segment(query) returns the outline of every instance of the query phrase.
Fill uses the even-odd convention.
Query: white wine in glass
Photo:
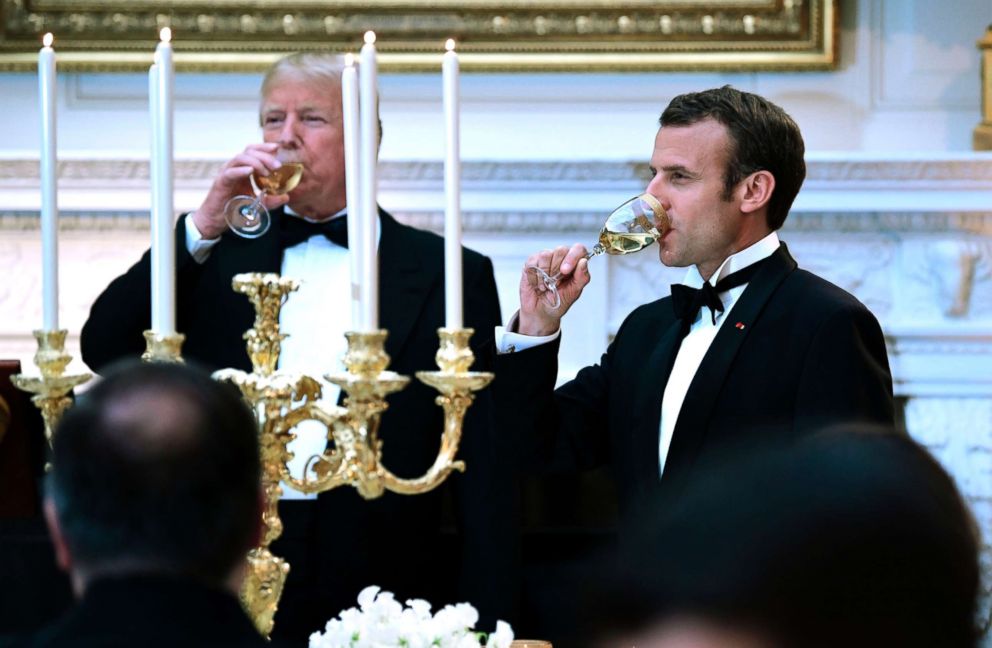
[[[598,242],[583,258],[588,259],[603,253],[622,255],[637,252],[649,246],[664,235],[670,228],[670,221],[666,211],[655,197],[647,192],[627,201],[615,209],[607,219],[600,233]],[[561,304],[561,299],[556,286],[561,276],[560,272],[550,276],[544,269],[530,265],[527,269],[534,273],[547,287],[547,300],[552,308],[557,309]]]
[[[266,195],[284,195],[296,188],[302,178],[304,171],[303,164],[295,162],[283,162],[279,168],[271,171],[267,176],[252,174],[251,180],[258,193],[255,197],[245,195],[233,197],[225,206],[224,215],[230,229],[239,236],[246,238],[256,238],[262,236],[269,228],[272,218],[262,202]]]

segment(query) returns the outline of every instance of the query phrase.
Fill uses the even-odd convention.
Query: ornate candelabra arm
[[[435,401],[444,411],[444,425],[439,453],[433,465],[423,476],[413,479],[401,479],[381,467],[385,488],[391,491],[404,494],[418,494],[432,490],[442,483],[453,470],[465,471],[465,463],[454,459],[460,443],[465,415],[474,398],[473,393],[485,387],[493,378],[493,374],[468,371],[474,360],[474,356],[468,344],[473,329],[443,329],[438,330],[440,343],[436,358],[440,371],[426,372],[417,372],[417,378],[441,392]]]
[[[11,379],[14,386],[23,391],[33,394],[32,401],[41,411],[44,423],[46,440],[51,448],[54,430],[64,412],[72,402],[68,395],[73,389],[89,380],[93,376],[88,373],[67,376],[63,374],[72,357],[64,351],[64,347],[67,330],[61,329],[52,331],[34,330],[33,334],[38,344],[38,349],[34,356],[34,362],[39,368],[41,374],[40,378],[19,374],[13,375]]]
[[[322,454],[311,456],[305,467],[303,478],[297,478],[290,473],[287,462],[283,462],[280,467],[282,481],[303,493],[318,493],[328,491],[347,482],[341,473],[343,457],[337,446],[334,430],[347,415],[347,410],[337,407],[328,409],[314,402],[309,402],[288,412],[277,423],[278,434],[292,435],[291,429],[302,422],[309,420],[318,421],[327,428],[328,445]],[[312,468],[316,478],[308,477]]]
[[[381,443],[378,438],[378,429],[382,413],[387,409],[386,397],[408,385],[409,378],[386,370],[390,359],[383,349],[387,332],[380,330],[372,332],[347,332],[348,350],[343,358],[348,373],[325,375],[328,381],[339,386],[347,395],[344,403],[349,415],[334,426],[334,442],[342,460],[335,473],[342,479],[355,487],[364,499],[375,499],[384,493],[383,473],[379,462],[381,457]]]
[[[146,342],[146,349],[140,358],[145,362],[159,362],[182,363],[181,348],[185,338],[184,334],[176,333],[163,335],[147,329],[143,334]]]

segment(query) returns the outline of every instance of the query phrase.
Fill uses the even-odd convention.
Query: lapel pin
[[[745,328],[745,324],[741,322],[737,322],[735,325],[735,326],[738,330],[742,330]]]

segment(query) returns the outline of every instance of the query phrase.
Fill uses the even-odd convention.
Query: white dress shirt
[[[688,390],[703,359],[714,339],[748,284],[744,284],[718,294],[725,311],[715,313],[715,324],[713,318],[714,312],[707,306],[703,306],[680,347],[664,392],[661,409],[659,452],[659,474],[663,473],[678,417]],[[722,278],[768,257],[778,249],[780,243],[776,233],[772,232],[761,240],[727,258],[708,280],[714,286]],[[704,282],[696,266],[691,266],[681,284],[694,288],[701,288]]]
[[[348,346],[343,333],[353,329],[349,290],[350,276],[348,250],[335,244],[322,235],[318,234],[284,250],[280,275],[301,280],[299,289],[290,296],[280,311],[280,329],[289,336],[282,341],[278,370],[307,375],[318,379],[322,388],[321,405],[332,406],[336,405],[341,389],[323,379],[324,374],[345,371],[341,360]],[[297,437],[287,446],[295,456],[289,463],[289,470],[295,477],[302,478],[305,465],[311,456],[322,453],[326,446],[326,428],[314,421],[305,421],[293,429]],[[186,241],[189,252],[198,263],[203,263],[220,239],[205,240],[195,226],[192,217],[186,217]],[[283,483],[283,499],[313,499],[317,495],[305,495]],[[300,217],[289,209],[285,208],[286,217]],[[331,218],[345,218],[343,209]]]
[[[710,307],[703,306],[681,345],[663,395],[659,437],[659,475],[663,472],[678,416],[690,385],[705,355],[723,323],[747,286],[743,284],[719,295],[724,307],[723,314],[717,312],[714,324]],[[772,233],[743,250],[727,258],[709,280],[713,286],[722,278],[768,257],[778,249],[780,243],[776,233]],[[505,327],[496,327],[495,334],[497,352],[502,354],[525,350],[556,339],[560,334],[560,330],[549,336],[529,336],[513,332],[519,314],[515,312]],[[682,284],[699,289],[703,284],[703,279],[694,265],[688,270]]]

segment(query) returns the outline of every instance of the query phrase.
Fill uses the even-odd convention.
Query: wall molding
[[[876,156],[854,153],[812,153],[807,156],[807,183],[824,181],[835,182],[952,182],[957,186],[992,183],[992,154],[964,152],[958,154],[936,153],[930,155]],[[465,160],[462,164],[462,180],[476,182],[626,182],[649,179],[649,163],[636,161],[595,161]],[[60,183],[78,184],[116,182],[135,183],[148,186],[148,160],[141,158],[118,158],[74,157],[60,159],[57,164]],[[444,177],[443,162],[430,160],[385,160],[380,165],[380,180],[385,183],[427,182],[442,183]],[[177,158],[173,166],[177,185],[207,185],[226,160],[219,158]],[[39,178],[38,158],[0,158],[0,187],[37,187]]]

